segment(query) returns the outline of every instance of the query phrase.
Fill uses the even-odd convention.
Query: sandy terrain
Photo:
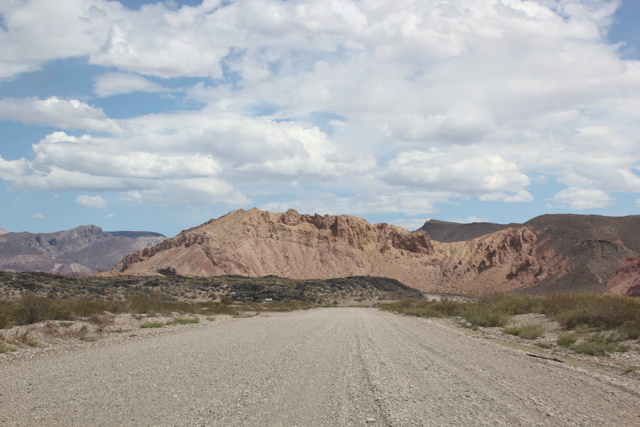
[[[76,426],[97,425],[224,426],[404,425],[443,426],[640,426],[640,384],[637,379],[527,356],[525,351],[509,348],[438,321],[402,316],[367,308],[334,308],[215,321],[145,332],[129,339],[113,338],[52,352],[39,351],[32,357],[7,356],[0,359],[0,425]]]

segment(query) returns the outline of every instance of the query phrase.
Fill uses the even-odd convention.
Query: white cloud
[[[153,82],[138,75],[113,72],[103,75],[97,78],[94,85],[94,91],[99,97],[104,97],[135,92],[149,92],[156,93],[167,92],[166,88],[160,84]]]
[[[176,10],[167,10],[162,3],[144,5],[137,13],[130,11],[121,15],[122,19],[111,21],[107,39],[99,50],[94,51],[90,57],[90,63],[150,75],[166,78],[182,76],[222,78],[221,61],[228,53],[235,41],[233,35],[242,29],[234,27],[234,14],[231,7],[219,7],[219,1],[207,1],[197,8],[185,7]]]
[[[276,122],[262,118],[248,118],[235,114],[202,112],[148,116],[121,122],[131,135],[114,137],[75,136],[62,132],[54,132],[33,146],[34,159],[5,160],[0,157],[0,177],[17,189],[47,191],[112,191],[124,193],[131,199],[150,204],[207,205],[221,202],[236,205],[249,202],[248,198],[237,186],[261,180],[282,180],[301,179],[321,182],[372,168],[376,163],[365,155],[360,156],[360,164],[353,165],[354,153],[343,153],[317,128],[290,122]]]
[[[10,120],[28,124],[46,125],[68,130],[81,129],[102,132],[120,132],[120,128],[114,120],[109,119],[101,109],[73,99],[64,100],[54,96],[45,99],[33,98],[0,98],[0,119]]]
[[[334,193],[328,193],[316,192],[310,195],[305,194],[292,200],[285,200],[266,203],[261,205],[261,209],[276,211],[282,211],[291,208],[304,212],[323,212],[333,214],[346,214],[361,215],[375,213],[402,213],[410,215],[438,212],[437,204],[450,202],[457,195],[446,192],[439,192],[400,190],[396,188],[386,186],[382,183],[376,183],[375,190],[367,191],[351,196],[339,196]]]
[[[107,201],[104,197],[100,196],[78,195],[75,200],[78,204],[94,209],[106,209],[107,205]]]
[[[96,50],[102,43],[112,20],[119,17],[124,8],[118,2],[83,0],[66,0],[62,2],[46,0],[7,0],[0,2],[0,13],[3,27],[0,36],[0,79],[10,79],[21,73],[37,70],[47,61],[64,58],[86,55]]]
[[[439,189],[471,195],[476,194],[494,194],[498,192],[523,193],[525,187],[529,185],[529,178],[521,172],[516,164],[503,158],[499,155],[472,154],[467,151],[459,150],[454,150],[446,152],[435,150],[430,152],[416,151],[402,152],[392,159],[386,170],[382,172],[381,177],[388,184],[420,187],[434,190]]]
[[[57,58],[82,57],[105,71],[95,80],[94,93],[101,97],[138,91],[160,93],[168,89],[159,78],[196,77],[191,89],[173,93],[201,104],[201,109],[110,120],[101,109],[80,101],[57,98],[1,98],[0,117],[29,124],[48,124],[66,131],[34,144],[34,159],[0,160],[0,177],[16,188],[83,191],[116,191],[143,203],[215,203],[227,199],[239,203],[248,200],[253,187],[268,187],[278,203],[313,190],[319,197],[307,199],[320,207],[420,214],[435,211],[435,205],[473,197],[486,201],[531,201],[530,177],[547,177],[550,182],[539,187],[560,183],[570,188],[556,195],[555,202],[574,208],[611,203],[609,192],[640,192],[640,125],[640,61],[621,60],[618,50],[605,39],[617,1],[501,0],[299,1],[272,0],[227,2],[207,0],[193,7],[157,2],[132,11],[111,0],[70,0],[65,2],[8,0],[0,6],[5,31],[0,32],[0,78],[10,78]],[[67,135],[81,128],[88,136]],[[95,132],[112,133],[111,137],[96,137]],[[372,185],[385,186],[377,195]],[[296,181],[297,187],[281,184]]]
[[[45,218],[45,215],[41,213],[37,213],[29,215],[30,218],[37,219],[41,219]]]
[[[522,190],[515,193],[505,193],[501,192],[484,194],[481,195],[477,198],[482,201],[492,201],[515,202],[528,202],[533,201],[533,197],[527,190]]]
[[[611,204],[614,200],[605,192],[597,189],[577,188],[572,187],[562,190],[556,194],[553,198],[557,205],[563,208],[569,207],[569,208],[578,210],[598,208],[602,208]]]

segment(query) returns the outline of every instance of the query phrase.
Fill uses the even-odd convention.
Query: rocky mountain
[[[149,232],[105,232],[99,227],[90,225],[79,227],[69,230],[52,233],[30,233],[26,232],[12,233],[11,232],[0,235],[0,270],[13,271],[40,271],[67,274],[93,274],[100,270],[110,269],[127,255],[133,252],[159,243],[166,238],[161,234]]]
[[[198,276],[227,275],[261,276],[270,275],[300,279],[322,279],[364,275],[390,277],[409,285],[421,281],[425,273],[424,263],[428,255],[436,253],[426,232],[411,233],[402,228],[385,224],[369,224],[364,219],[352,216],[302,215],[292,210],[282,213],[272,213],[253,209],[248,211],[239,210],[186,231],[157,245],[132,254],[124,259],[114,270],[123,274],[148,275],[160,274],[169,275],[194,275]]]
[[[7,231],[1,228],[0,229],[0,235],[2,235],[8,233]]]
[[[301,279],[318,279],[367,275],[393,278],[422,291],[478,293],[490,291],[514,291],[534,293],[567,293],[584,292],[630,294],[640,291],[640,216],[612,217],[569,215],[544,215],[522,224],[492,224],[470,225],[432,222],[427,228],[444,241],[432,240],[426,229],[410,232],[402,228],[385,224],[369,224],[364,219],[352,216],[302,215],[292,209],[282,214],[251,209],[235,211],[128,256],[112,270],[112,274],[210,276],[235,274],[253,277],[271,275]]]

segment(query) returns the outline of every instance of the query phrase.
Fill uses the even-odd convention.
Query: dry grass
[[[381,308],[406,314],[424,317],[459,317],[463,325],[474,329],[503,327],[511,318],[530,313],[556,321],[564,331],[558,335],[555,343],[549,339],[538,341],[540,348],[551,348],[555,345],[583,354],[601,356],[614,352],[625,351],[630,347],[623,342],[627,340],[638,340],[640,333],[640,300],[628,297],[585,295],[551,295],[544,297],[535,297],[519,295],[492,294],[479,299],[475,302],[458,302],[445,300],[439,303],[421,300],[404,300],[389,304],[380,304]],[[501,332],[527,340],[535,341],[544,338],[546,330],[542,324],[522,324],[505,327]]]

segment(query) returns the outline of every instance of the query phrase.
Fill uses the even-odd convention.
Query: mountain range
[[[379,276],[395,279],[423,292],[456,293],[483,293],[495,291],[511,291],[534,294],[561,293],[588,293],[640,296],[640,216],[613,217],[565,214],[539,216],[521,224],[459,223],[431,220],[414,232],[389,224],[372,224],[359,217],[344,215],[304,215],[292,210],[280,214],[254,209],[238,210],[185,231],[172,238],[149,232],[105,232],[97,226],[85,226],[61,232],[44,234],[18,233],[0,233],[0,270],[57,272],[67,274],[131,275],[148,276],[205,276],[238,275],[256,277],[272,275],[296,279],[325,279],[354,276]]]
[[[166,237],[158,233],[129,231],[113,232],[105,232],[99,227],[91,225],[53,233],[0,232],[0,270],[13,271],[41,271],[53,273],[90,275],[102,270],[110,269],[127,255],[133,252],[161,242]]]
[[[303,215],[293,210],[281,214],[254,209],[238,210],[181,233],[174,237],[125,257],[109,274],[212,276],[230,274],[253,276],[273,275],[301,279],[371,275],[393,278],[424,292],[479,293],[494,291],[513,291],[531,293],[581,293],[640,295],[640,216],[612,217],[589,215],[542,215],[522,224],[464,224],[430,221],[414,233],[389,224],[372,224],[355,216]]]

